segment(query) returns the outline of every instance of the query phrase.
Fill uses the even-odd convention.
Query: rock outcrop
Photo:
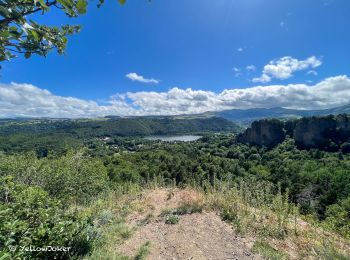
[[[264,146],[268,148],[272,148],[283,141],[287,135],[294,139],[296,144],[299,149],[309,149],[313,148],[330,151],[338,151],[345,142],[350,142],[350,116],[346,115],[342,115],[321,117],[308,117],[296,120],[284,122],[275,119],[273,120],[262,120],[253,122],[250,128],[249,128],[243,133],[237,136],[237,141],[246,144],[260,146]]]

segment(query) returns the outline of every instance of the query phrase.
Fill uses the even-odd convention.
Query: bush
[[[78,217],[76,213],[65,213],[60,206],[58,201],[50,199],[47,193],[42,189],[38,187],[31,187],[21,184],[15,184],[11,176],[0,178],[0,256],[7,257],[11,259],[66,259],[68,258],[73,259],[86,254],[90,251],[95,234],[89,219],[82,219]],[[37,248],[47,249],[47,251],[39,250],[24,250],[32,248],[39,249]],[[55,247],[59,247],[64,250],[58,250],[52,251]]]
[[[44,175],[45,175],[43,179],[45,181],[43,187],[52,196],[65,201],[72,201],[82,203],[90,200],[102,192],[108,189],[108,177],[106,168],[100,160],[84,156],[79,152],[77,153],[71,153],[57,159],[49,161],[42,170]]]
[[[180,219],[178,215],[171,213],[167,214],[165,216],[165,223],[168,224],[178,224]]]
[[[15,178],[16,183],[20,183],[32,186],[38,186],[47,192],[50,196],[58,199],[66,203],[76,202],[80,203],[88,201],[100,193],[108,188],[108,178],[106,168],[100,160],[85,156],[80,152],[74,153],[70,151],[67,155],[56,158],[46,158],[38,159],[34,153],[30,153],[22,155],[4,156],[0,158],[0,176],[11,175]]]
[[[336,231],[348,238],[350,238],[350,197],[348,197],[348,198],[344,200],[337,204],[332,205],[327,208],[326,215],[326,225],[330,227],[331,229]]]

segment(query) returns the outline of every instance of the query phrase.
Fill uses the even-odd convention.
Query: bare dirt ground
[[[141,213],[132,214],[127,221],[128,226],[135,229],[133,235],[116,249],[121,253],[132,257],[142,245],[149,241],[151,244],[150,249],[150,253],[147,258],[152,260],[159,259],[191,259],[195,260],[200,259],[262,259],[259,255],[254,254],[251,249],[254,242],[254,238],[243,237],[239,235],[233,230],[231,225],[222,221],[218,215],[213,212],[206,212],[181,215],[178,224],[166,224],[164,217],[161,213],[167,209],[174,209],[181,203],[199,199],[194,191],[160,189],[149,192],[141,201],[144,209]]]

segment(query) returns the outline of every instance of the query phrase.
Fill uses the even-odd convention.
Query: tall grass
[[[296,220],[299,213],[297,208],[288,202],[288,193],[282,193],[280,188],[274,192],[273,186],[267,182],[260,182],[252,180],[241,180],[238,184],[222,183],[220,189],[212,191],[208,193],[209,203],[212,207],[218,209],[222,218],[230,222],[235,225],[238,231],[243,233],[252,232],[265,236],[266,235],[282,239],[286,236],[289,230],[289,226],[292,219]],[[294,225],[294,232],[297,233],[297,225]]]
[[[269,259],[282,259],[285,257],[283,250],[277,251],[271,247],[267,241],[272,242],[277,247],[288,247],[295,248],[290,251],[297,251],[299,257],[314,257],[324,259],[332,259],[330,258],[322,258],[328,255],[337,256],[341,257],[333,259],[343,259],[342,256],[350,251],[350,247],[349,243],[335,234],[325,232],[317,221],[310,224],[302,220],[300,215],[298,206],[289,202],[289,198],[288,190],[282,194],[279,184],[276,189],[271,183],[258,181],[251,179],[243,179],[237,183],[220,183],[216,189],[206,190],[206,206],[219,212],[223,220],[230,222],[235,228],[238,233],[245,234],[249,234],[257,239],[256,249],[267,254]]]
[[[237,232],[248,235],[256,239],[253,249],[258,253],[270,259],[286,259],[297,252],[297,258],[338,259],[347,259],[350,246],[339,237],[320,228],[318,222],[308,223],[302,220],[298,206],[288,202],[288,189],[284,194],[278,184],[276,188],[272,183],[258,181],[251,179],[243,179],[236,183],[216,181],[215,187],[205,184],[200,189],[198,186],[187,188],[181,191],[181,203],[170,213],[180,216],[184,214],[200,213],[204,210],[216,210],[224,220],[232,224]],[[163,188],[165,184],[159,180],[148,183],[146,188],[130,183],[126,183],[115,188],[113,192],[108,193],[85,208],[85,212],[98,217],[94,220],[99,232],[99,238],[95,244],[93,254],[85,259],[143,259],[148,255],[150,243],[141,246],[137,254],[132,258],[124,256],[118,253],[116,248],[131,236],[135,230],[129,228],[126,224],[126,217],[130,212],[143,210],[143,194],[151,189]],[[172,198],[178,188],[171,182],[168,186],[168,199]]]
[[[130,258],[119,253],[116,249],[117,246],[132,236],[132,235],[135,230],[130,228],[126,225],[126,218],[128,214],[140,208],[141,207],[139,203],[142,196],[142,191],[141,187],[132,183],[126,183],[114,188],[114,190],[105,194],[106,195],[95,201],[82,210],[83,214],[91,214],[94,218],[94,225],[98,232],[98,238],[94,244],[92,254],[86,257],[87,260],[100,259],[126,260]]]

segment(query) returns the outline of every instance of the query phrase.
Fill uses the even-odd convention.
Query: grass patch
[[[165,223],[168,224],[178,224],[180,219],[180,215],[190,214],[197,213],[201,213],[203,210],[203,204],[197,203],[182,203],[180,206],[175,209],[168,209],[163,211],[161,215],[165,217]]]
[[[98,239],[95,241],[91,255],[85,257],[84,259],[92,260],[96,259],[113,260],[128,260],[133,259],[117,252],[116,246],[131,237],[135,230],[130,228],[126,225],[125,220],[129,213],[136,210],[141,206],[138,199],[140,193],[135,192],[131,192],[126,195],[124,194],[111,194],[104,200],[95,201],[86,211],[95,215],[94,223],[98,230]]]
[[[150,245],[151,245],[150,241],[148,241],[140,247],[135,257],[134,256],[134,260],[145,260],[148,255],[149,255],[150,251]]]
[[[275,249],[271,246],[265,241],[261,240],[257,241],[256,241],[253,247],[253,251],[263,256],[264,258],[272,260],[279,260],[288,259],[288,257],[286,254]]]
[[[342,260],[346,260],[350,259],[350,255],[345,255],[339,252],[332,246],[328,245],[324,245],[324,246],[317,248],[316,249],[317,256],[321,259],[327,259]]]
[[[149,223],[153,217],[153,214],[149,213],[150,214],[147,214],[145,218],[143,220],[142,219],[138,225],[139,226],[143,226]]]
[[[181,205],[177,208],[175,210],[178,215],[183,215],[187,214],[200,213],[203,211],[203,204],[196,203],[188,204],[186,203]]]
[[[183,215],[196,213],[200,213],[203,211],[204,205],[202,204],[197,203],[189,204],[185,203],[187,204],[182,204],[178,207],[174,209],[167,209],[163,210],[160,216],[163,216],[171,214],[176,215]]]
[[[132,236],[133,232],[133,230],[128,227],[123,223],[118,223],[120,224],[115,225],[115,232],[116,236],[121,238],[121,240],[126,240]]]

